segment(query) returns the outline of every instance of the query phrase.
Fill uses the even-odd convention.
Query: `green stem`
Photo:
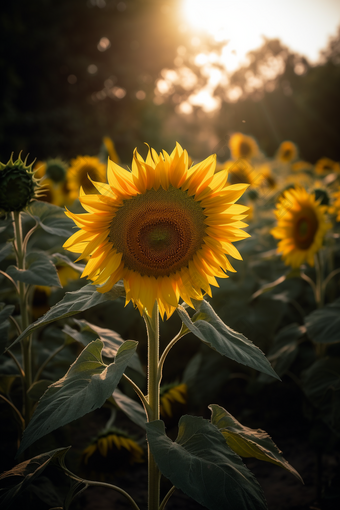
[[[85,486],[90,486],[106,488],[112,489],[120,493],[126,497],[130,503],[132,508],[136,510],[140,510],[139,506],[136,503],[130,495],[125,491],[119,487],[109,483],[89,480],[81,478],[76,475],[69,470],[66,466],[62,466],[63,470],[73,479],[83,483],[87,485]]]
[[[143,316],[146,324],[148,337],[148,372],[147,376],[148,386],[148,403],[150,407],[150,412],[148,417],[148,421],[158,420],[160,415],[160,382],[158,378],[159,346],[159,313],[157,301],[154,306],[151,319],[145,312]],[[158,510],[160,499],[160,473],[154,458],[148,445],[148,510]]]
[[[123,378],[129,382],[140,399],[142,403],[146,413],[148,420],[149,422],[150,420],[150,415],[151,409],[145,396],[137,384],[125,374],[123,374]]]
[[[174,485],[168,492],[161,503],[159,510],[164,510],[165,507],[170,498],[176,489],[176,488]]]
[[[10,406],[19,420],[22,430],[24,430],[24,426],[25,424],[21,414],[14,404],[8,399],[4,396],[5,395],[0,394],[0,398],[10,405]]]
[[[32,402],[28,395],[28,390],[32,383],[31,354],[31,337],[27,337],[21,341],[22,352],[25,377],[25,397],[24,402],[25,414],[24,412],[25,420],[25,425],[27,426],[30,420],[32,407]],[[14,221],[15,243],[18,269],[23,270],[25,269],[25,251],[23,248],[23,239],[20,212],[16,211],[12,213],[12,215]],[[22,330],[24,330],[29,326],[28,311],[26,297],[26,283],[18,281],[21,322]]]
[[[166,358],[166,357],[173,346],[184,336],[189,332],[184,332],[183,334],[181,330],[169,343],[165,348],[160,359],[158,367],[158,373],[157,377],[160,384],[162,377],[163,366]]]

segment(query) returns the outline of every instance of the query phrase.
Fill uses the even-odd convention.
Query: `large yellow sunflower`
[[[234,204],[247,188],[246,184],[227,185],[228,170],[215,173],[216,155],[211,156],[202,162],[188,168],[188,155],[178,143],[171,156],[164,151],[158,155],[154,150],[150,148],[145,162],[135,149],[132,164],[132,172],[128,171],[109,160],[107,176],[108,184],[93,182],[100,194],[87,196],[81,189],[79,200],[88,214],[65,213],[81,228],[63,245],[67,250],[82,254],[79,259],[91,256],[82,275],[103,286],[97,289],[103,293],[110,290],[118,280],[123,279],[126,291],[126,302],[132,301],[142,313],[144,309],[150,316],[156,299],[162,317],[171,315],[177,306],[180,297],[192,307],[192,299],[203,300],[202,289],[211,296],[210,285],[218,286],[215,277],[227,277],[224,271],[235,271],[225,254],[241,260],[241,256],[232,243],[250,236],[241,229],[247,225],[242,220],[248,207]]]
[[[293,142],[289,141],[285,141],[280,144],[276,154],[276,158],[280,161],[284,163],[289,163],[293,161],[297,158],[298,154],[298,150],[296,145]]]
[[[67,173],[67,188],[69,191],[69,199],[72,201],[78,197],[81,186],[86,193],[96,193],[96,188],[93,186],[92,181],[106,182],[106,165],[100,161],[98,157],[82,156],[78,156],[77,158],[73,159]]]
[[[250,136],[245,135],[237,132],[231,135],[229,142],[229,146],[232,159],[245,159],[249,160],[258,155],[259,149],[255,139]]]
[[[322,247],[324,236],[328,229],[331,228],[331,224],[326,220],[325,213],[327,206],[321,206],[315,198],[315,194],[309,194],[304,188],[296,187],[285,191],[278,202],[275,214],[278,221],[277,225],[271,232],[276,239],[280,239],[278,246],[278,252],[282,253],[282,257],[285,263],[295,268],[300,267],[302,263],[307,262],[310,266],[314,266],[314,256]]]

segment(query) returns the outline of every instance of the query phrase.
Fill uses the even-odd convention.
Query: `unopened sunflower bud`
[[[34,161],[29,165],[27,165],[27,156],[23,162],[20,155],[16,161],[13,161],[13,153],[6,164],[0,162],[0,210],[7,212],[21,211],[34,199],[36,190],[39,186],[37,179],[35,179],[33,169],[32,169]]]
[[[64,182],[66,178],[67,168],[67,164],[59,158],[54,158],[56,159],[50,159],[46,161],[46,176],[50,178],[53,182],[58,183]]]

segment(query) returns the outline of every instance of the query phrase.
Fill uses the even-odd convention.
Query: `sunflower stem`
[[[147,327],[148,343],[148,371],[147,375],[148,391],[148,403],[150,407],[150,412],[148,418],[148,422],[158,420],[160,415],[160,382],[158,378],[159,348],[159,314],[158,305],[156,301],[150,318],[144,311],[144,319]],[[148,444],[148,510],[158,510],[160,501],[160,473],[154,458]]]
[[[28,395],[28,390],[32,383],[31,356],[31,337],[29,336],[21,341],[21,345],[24,371],[24,410],[25,426],[27,426],[30,420],[32,406],[32,402]],[[25,270],[25,250],[23,244],[22,226],[20,212],[14,211],[12,215],[14,226],[16,255],[17,259],[17,266],[19,270]],[[21,321],[22,330],[25,330],[29,325],[29,323],[26,294],[26,286],[24,282],[19,281],[18,284]]]

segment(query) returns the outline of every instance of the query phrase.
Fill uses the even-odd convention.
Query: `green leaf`
[[[141,404],[140,404],[126,395],[122,393],[118,388],[113,392],[112,397],[119,409],[120,409],[135,423],[141,427],[145,429],[146,424],[147,420],[145,411]]]
[[[200,504],[211,510],[223,509],[244,510],[262,510],[267,508],[264,496],[261,488],[257,481],[241,460],[228,446],[218,429],[207,420],[197,417],[185,415],[180,419],[178,436],[175,442],[166,436],[164,422],[159,420],[147,424],[147,437],[151,452],[162,474],[171,481],[173,485],[181,490]]]
[[[7,346],[8,338],[9,323],[8,319],[12,314],[16,306],[12,305],[7,305],[7,307],[4,303],[0,303],[0,309],[1,307],[0,316],[0,353],[4,352]]]
[[[177,310],[183,323],[192,333],[219,353],[237,362],[245,365],[276,378],[280,379],[261,350],[242,334],[234,331],[221,321],[221,320],[214,311],[210,304],[203,300],[200,304],[200,309],[191,319],[183,307],[179,306]],[[199,318],[195,317],[198,313]]]
[[[62,287],[58,276],[56,268],[50,257],[43,252],[30,252],[26,257],[26,270],[19,269],[15,266],[8,266],[7,272],[14,280],[23,282],[27,284],[47,286],[51,286]]]
[[[300,269],[294,269],[292,270],[291,270],[285,275],[280,276],[279,278],[272,282],[264,285],[257,291],[252,295],[252,299],[254,299],[265,293],[270,291],[282,283],[286,280],[292,278],[296,278],[300,276]]]
[[[321,418],[339,437],[340,433],[340,357],[326,357],[316,361],[313,365],[303,372],[301,377],[302,389],[309,400],[320,412]]]
[[[3,489],[0,497],[1,507],[4,510],[14,506],[13,504],[18,496],[22,494],[23,491],[29,487],[31,483],[41,475],[53,458],[57,458],[63,453],[65,454],[69,449],[69,447],[65,448],[59,448],[46,453],[44,453],[33,458],[23,462],[12,469],[3,473],[0,477],[0,481],[1,483],[13,481],[17,482],[15,485],[7,489]]]
[[[124,286],[118,283],[111,290],[111,291],[104,294],[99,293],[94,285],[89,284],[74,292],[67,292],[62,300],[54,306],[43,316],[29,326],[11,345],[12,346],[41,327],[58,320],[66,318],[105,302],[114,300],[124,295]]]
[[[85,267],[85,264],[77,264],[72,261],[65,255],[59,253],[55,253],[51,255],[51,256],[53,263],[57,266],[68,266],[80,273],[82,273]]]
[[[299,345],[298,339],[306,332],[306,328],[295,323],[293,323],[281,329],[274,339],[273,344],[268,353],[267,357],[272,366],[275,370],[277,374],[281,377],[287,372],[297,357]],[[260,374],[258,378],[258,382],[272,382],[273,380],[265,374]]]
[[[337,300],[321,309],[317,310],[313,312],[305,318],[305,323],[308,335],[311,340],[317,343],[335,343],[340,342],[340,299]]]
[[[3,259],[4,260],[11,254],[15,255],[14,254],[14,251],[13,246],[11,242],[6,242],[8,243],[1,244],[0,247],[0,263]]]
[[[272,463],[284,468],[295,476],[303,483],[302,479],[298,472],[283,458],[282,453],[266,432],[260,429],[254,430],[242,425],[230,414],[223,408],[215,404],[209,406],[212,412],[211,421],[221,432],[230,448],[242,457],[253,457],[263,461]]]
[[[51,385],[40,400],[31,421],[25,431],[19,450],[18,455],[38,439],[56,429],[102,406],[111,395],[119,382],[132,356],[136,350],[137,342],[128,340],[119,349],[114,363],[107,365],[103,363],[101,355],[103,344],[100,340],[96,340],[87,346],[71,366],[63,378]]]
[[[74,232],[74,228],[75,226],[73,221],[65,215],[64,209],[48,203],[39,201],[35,201],[30,205],[28,209],[31,215],[33,215],[36,220],[44,231],[48,232],[50,234],[63,237],[70,237]]]
[[[41,398],[48,388],[53,382],[53,380],[41,379],[40,380],[33,383],[28,390],[27,394],[32,400],[37,401]]]
[[[63,332],[82,344],[86,346],[87,345],[98,338],[104,343],[102,354],[110,359],[115,357],[119,348],[123,343],[124,341],[119,334],[114,331],[94,325],[84,320],[78,320],[74,319],[74,322],[80,327],[80,331],[74,329],[67,325],[63,328]],[[143,375],[145,374],[137,353],[132,358],[129,367],[132,368]]]

